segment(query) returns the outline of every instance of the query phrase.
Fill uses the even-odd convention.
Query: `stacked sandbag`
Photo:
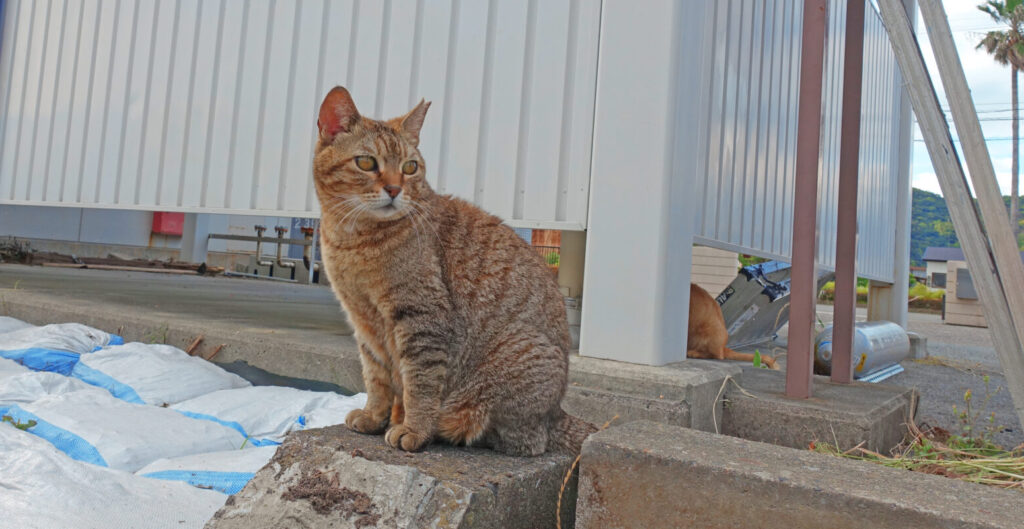
[[[365,406],[366,394],[345,396],[332,392],[316,392],[276,386],[254,386],[245,388],[218,391],[175,404],[171,408],[189,417],[207,420],[232,427],[257,445],[279,444],[289,432],[309,428],[317,428],[343,423],[348,412]]]
[[[0,424],[0,492],[0,510],[3,527],[30,529],[74,528],[78,529],[123,528],[178,529],[200,529],[225,502],[225,495],[176,482],[143,478],[132,474],[75,461],[42,439],[5,424]]]
[[[248,387],[252,385],[248,381],[201,358],[191,356],[182,350],[168,345],[132,342],[127,344],[107,347],[88,355],[83,356],[71,371],[71,376],[107,390],[116,397],[128,402],[161,406],[173,404],[218,390]]]
[[[38,327],[32,326],[0,334],[0,357],[13,360],[33,370],[56,372],[67,376],[83,354],[91,353],[109,345],[118,345],[124,343],[122,338],[91,327],[75,323],[45,325]]]
[[[230,494],[238,493],[273,456],[279,443],[292,431],[342,423],[350,411],[365,406],[366,394],[351,396],[273,386],[254,387],[241,377],[172,346],[124,342],[120,337],[79,324],[58,324],[36,327],[10,318],[0,319],[0,417],[0,489],[15,492],[0,494],[1,527],[200,527]]]
[[[106,391],[82,383],[87,389],[44,395],[30,402],[18,401],[9,394],[0,405],[0,415],[7,416],[16,424],[34,424],[27,431],[51,442],[54,446],[74,459],[102,466],[133,472],[158,459],[199,453],[238,449],[246,445],[246,438],[233,429],[210,421],[195,420],[167,408],[127,403],[112,396]],[[76,379],[67,379],[79,383]]]
[[[196,487],[213,490],[227,494],[234,494],[241,490],[253,477],[273,456],[277,450],[277,446],[264,446],[250,449],[198,454],[158,460],[137,471],[136,475],[149,478],[184,482]]]

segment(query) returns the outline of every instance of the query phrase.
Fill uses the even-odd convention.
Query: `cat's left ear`
[[[427,111],[432,103],[421,99],[418,105],[402,118],[401,117],[398,129],[412,141],[414,145],[418,145],[420,131],[423,125]]]

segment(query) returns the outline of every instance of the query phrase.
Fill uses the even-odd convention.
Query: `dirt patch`
[[[307,500],[318,514],[325,515],[335,512],[340,513],[347,521],[354,515],[358,516],[355,522],[355,528],[375,526],[380,518],[380,514],[376,512],[376,507],[369,496],[363,492],[339,486],[337,474],[329,476],[325,473],[319,471],[314,473],[305,475],[296,484],[292,486],[283,494],[282,498],[291,501]]]

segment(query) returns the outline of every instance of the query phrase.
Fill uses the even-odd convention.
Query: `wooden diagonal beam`
[[[1024,422],[1024,336],[1024,322],[1019,326],[1014,322],[1024,317],[1024,302],[1019,309],[1013,306],[1024,282],[1017,278],[1019,271],[1003,257],[1009,244],[1018,269],[1021,261],[1012,240],[1007,242],[1008,220],[1000,197],[997,211],[993,211],[992,194],[998,195],[998,189],[970,95],[949,30],[948,21],[938,0],[922,0],[921,7],[926,19],[941,74],[957,123],[979,197],[987,222],[983,225],[974,204],[967,181],[909,18],[900,0],[879,0],[878,4],[908,91],[923,136],[959,239],[964,249],[967,262],[987,319],[1018,417]]]

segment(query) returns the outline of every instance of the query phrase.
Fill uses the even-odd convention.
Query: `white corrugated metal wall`
[[[599,26],[602,6],[600,0],[295,0],[7,0],[0,53],[0,203],[309,216],[318,215],[309,169],[317,104],[330,85],[348,85],[365,115],[384,117],[402,114],[422,96],[434,101],[421,143],[431,180],[439,190],[467,197],[519,227],[586,228]],[[703,70],[680,89],[709,96],[698,153],[697,242],[783,259],[790,254],[801,14],[800,0],[719,0],[709,5]],[[901,79],[878,15],[868,6],[864,80],[858,254],[860,276],[892,281],[894,204],[900,173],[897,121]],[[821,166],[819,263],[833,266],[839,121],[845,1],[832,0],[823,104],[824,133]]]
[[[449,0],[7,0],[0,53],[0,203],[311,216],[318,212],[311,184],[310,165],[317,107],[329,87],[341,83],[350,89],[363,114],[388,118],[406,112],[421,96],[434,101],[420,144],[436,189],[464,196],[518,226],[581,229],[585,227],[600,3],[595,1]]]
[[[802,15],[800,0],[770,0],[762,2],[719,0],[709,10],[708,55],[702,76],[694,77],[694,83],[705,82],[711,98],[698,152],[704,155],[697,174],[707,174],[706,180],[697,182],[698,205],[696,215],[698,242],[786,260],[791,252],[794,163],[796,152],[796,113]],[[902,81],[879,15],[867,4],[863,84],[858,219],[858,275],[892,282],[897,186],[908,184],[901,181],[900,144],[897,128]],[[845,0],[830,1],[823,94],[823,133],[820,166],[818,263],[825,268],[834,268],[842,85],[842,64],[845,41]]]

